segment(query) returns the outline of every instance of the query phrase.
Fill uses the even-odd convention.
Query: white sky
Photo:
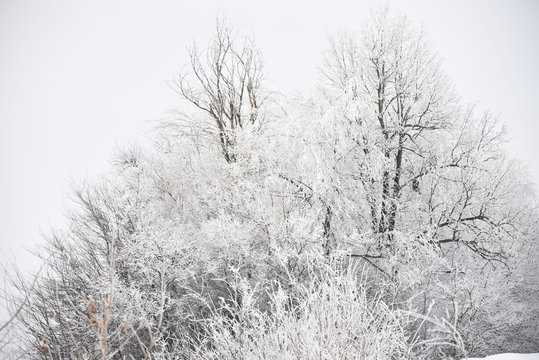
[[[0,0],[0,263],[16,258],[23,267],[32,265],[31,258],[24,249],[42,243],[40,232],[63,223],[64,206],[72,180],[95,177],[108,169],[111,156],[116,146],[141,139],[153,121],[162,118],[179,104],[178,96],[166,85],[187,62],[185,47],[195,39],[205,44],[212,34],[217,14],[224,14],[240,32],[254,35],[266,61],[266,70],[277,89],[287,92],[309,88],[318,78],[317,69],[328,35],[344,30],[359,30],[378,1],[185,1],[152,1]],[[474,102],[500,116],[511,129],[511,150],[529,165],[534,181],[539,183],[539,146],[536,138],[539,131],[539,24],[539,1],[463,1],[410,1],[393,1],[394,12],[406,13],[412,22],[423,26],[434,48],[444,59],[444,69],[466,102]]]

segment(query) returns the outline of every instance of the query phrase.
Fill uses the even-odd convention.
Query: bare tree
[[[26,279],[19,269],[14,264],[11,270],[5,264],[2,268],[2,274],[3,286],[0,290],[0,308],[8,317],[0,323],[0,356],[7,356],[11,355],[15,358],[14,354],[9,354],[21,345],[17,338],[19,329],[17,327],[20,314],[28,304],[30,299],[31,293],[35,288],[42,270],[47,266],[47,260],[40,267],[38,271],[32,276],[30,280]],[[23,288],[27,290],[23,293],[17,294],[17,290],[21,289],[13,284],[28,284]]]
[[[175,83],[175,88],[182,97],[210,116],[214,124],[214,128],[218,137],[223,155],[227,162],[236,162],[236,155],[234,147],[236,142],[236,131],[250,124],[255,124],[259,118],[259,113],[264,100],[260,92],[264,76],[261,56],[252,39],[246,38],[238,48],[232,28],[222,20],[217,20],[216,34],[205,51],[200,52],[196,43],[189,49],[190,61],[190,67],[189,72],[182,73]]]

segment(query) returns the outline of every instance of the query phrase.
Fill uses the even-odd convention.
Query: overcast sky
[[[264,56],[267,73],[277,89],[286,92],[305,89],[313,85],[318,77],[317,69],[329,35],[345,30],[357,31],[370,16],[369,10],[378,6],[379,1],[152,1],[0,0],[0,262],[15,258],[25,267],[32,263],[24,249],[42,243],[40,231],[47,232],[50,226],[64,225],[63,216],[71,182],[94,178],[107,170],[115,146],[141,140],[152,122],[166,116],[167,112],[180,106],[178,97],[167,85],[187,62],[185,47],[196,40],[206,43],[214,28],[216,15],[223,14],[242,33],[253,35]],[[539,1],[463,1],[393,1],[392,8],[399,13],[405,13],[413,23],[424,28],[433,47],[444,59],[444,68],[464,102],[475,103],[499,115],[511,131],[510,150],[528,164],[534,181],[539,183],[539,115],[537,108],[539,104]]]

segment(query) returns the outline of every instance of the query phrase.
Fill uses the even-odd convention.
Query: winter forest
[[[269,86],[262,53],[253,39],[220,17],[216,22],[213,38],[188,48],[190,61],[170,84],[184,104],[173,119],[159,122],[150,135],[152,147],[126,146],[119,148],[107,176],[78,184],[73,191],[68,227],[51,231],[40,254],[44,265],[33,277],[10,274],[12,292],[2,294],[12,316],[0,326],[0,357],[32,359],[460,359],[510,352],[539,353],[539,236],[536,192],[522,164],[505,150],[507,131],[500,119],[461,101],[436,54],[418,25],[385,9],[375,13],[362,32],[333,34],[320,58],[320,75],[311,89],[295,96],[285,96]]]

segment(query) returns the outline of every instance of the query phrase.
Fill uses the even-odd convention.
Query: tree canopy
[[[340,34],[332,38],[323,57],[320,82],[301,96],[286,98],[268,87],[261,53],[251,38],[240,38],[225,21],[218,20],[215,35],[206,48],[190,47],[189,71],[180,74],[172,86],[186,105],[182,116],[159,124],[155,129],[153,149],[143,150],[134,146],[119,151],[110,174],[99,180],[76,188],[69,228],[51,233],[43,256],[48,262],[35,283],[17,282],[25,303],[18,315],[21,353],[31,358],[143,359],[411,359],[456,358],[514,347],[538,350],[539,343],[532,337],[539,321],[537,302],[525,295],[534,290],[519,275],[532,270],[530,251],[537,243],[536,200],[523,167],[504,150],[506,130],[495,117],[461,104],[424,34],[405,20],[382,10],[362,34]]]

